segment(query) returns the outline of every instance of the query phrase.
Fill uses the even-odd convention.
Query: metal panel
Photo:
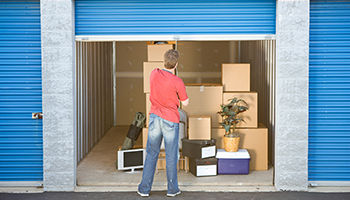
[[[76,78],[77,82],[76,87],[76,108],[77,124],[76,128],[77,140],[77,161],[78,163],[85,157],[104,135],[113,125],[113,116],[109,114],[113,108],[112,104],[113,104],[111,93],[112,89],[112,79],[107,79],[111,75],[113,55],[113,46],[111,42],[76,42],[77,57],[76,68]]]
[[[41,59],[40,13],[40,5],[39,1],[0,1],[0,181],[4,182],[15,181],[19,183],[23,181],[31,182],[36,185],[43,180],[43,150],[42,119],[32,119],[32,112],[42,112]]]
[[[309,147],[308,170],[310,182],[324,181],[329,183],[329,181],[350,181],[350,79],[350,1],[337,1],[311,0],[310,7],[310,22],[309,91]]]
[[[255,91],[258,92],[258,119],[259,123],[263,123],[265,125],[269,128],[269,162],[274,164],[274,148],[275,112],[274,100],[275,96],[275,52],[276,42],[273,40],[268,40],[264,41],[242,41],[239,46],[240,52],[240,63],[250,63],[251,71],[251,91]]]
[[[239,34],[243,35],[250,34],[266,35],[267,34],[275,34],[276,4],[276,0],[248,0],[244,1],[240,0],[203,0],[199,1],[191,0],[170,0],[168,1],[154,0],[75,0],[75,19],[76,35],[80,36],[103,35],[124,35],[128,36],[137,35],[203,35],[234,35]]]

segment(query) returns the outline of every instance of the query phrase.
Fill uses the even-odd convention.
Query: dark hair
[[[176,65],[178,62],[179,55],[178,51],[174,50],[175,49],[171,49],[167,51],[164,55],[164,65],[166,69],[173,69]]]

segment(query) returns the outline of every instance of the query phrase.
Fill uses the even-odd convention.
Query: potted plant
[[[221,106],[221,110],[217,113],[220,114],[223,120],[220,124],[224,127],[225,131],[224,140],[224,147],[225,151],[231,152],[235,152],[238,151],[239,146],[240,136],[238,132],[236,130],[236,125],[240,122],[244,122],[244,121],[243,117],[242,119],[239,114],[248,110],[248,104],[242,99],[235,98],[227,100],[230,102],[227,104],[222,104]]]

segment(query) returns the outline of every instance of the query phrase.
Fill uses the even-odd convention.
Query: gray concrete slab
[[[275,161],[274,165],[275,169],[275,185],[278,190],[306,191],[308,188],[308,96],[308,84],[309,80],[308,75],[309,37],[309,0],[278,0],[276,10],[276,71],[275,84],[276,88],[275,103]]]
[[[80,164],[78,165],[77,176],[78,191],[136,191],[137,186],[141,180],[142,172],[140,169],[137,173],[132,174],[116,170],[115,164],[117,147],[122,144],[128,129],[128,127],[113,127],[101,140]],[[179,186],[182,190],[191,191],[257,191],[263,186],[263,191],[269,191],[274,190],[273,183],[273,169],[271,168],[267,171],[251,171],[249,175],[222,175],[210,177],[196,177],[191,174],[184,171],[179,171]],[[166,190],[166,170],[158,170],[155,175],[153,187],[154,191]],[[141,136],[135,145],[141,145]],[[97,187],[90,187],[92,186],[99,186]],[[86,186],[82,188],[78,187]]]
[[[230,193],[226,192],[218,193],[194,192],[184,192],[178,196],[171,199],[178,199],[195,200],[202,199],[215,200],[219,199],[224,200],[235,200],[242,199],[246,200],[251,199],[257,199],[262,200],[266,199],[271,200],[296,200],[294,199],[303,200],[308,200],[312,199],[323,200],[333,199],[340,200],[345,200],[350,199],[350,193],[319,193],[297,192],[289,192],[249,193]],[[150,197],[146,198],[144,197],[140,197],[134,192],[126,192],[118,193],[114,192],[102,193],[92,193],[52,192],[47,192],[39,194],[0,194],[0,200],[45,200],[43,199],[57,200],[67,199],[74,200],[111,200],[148,199],[169,199],[171,198],[165,196],[167,192],[163,191],[161,192],[152,192]]]

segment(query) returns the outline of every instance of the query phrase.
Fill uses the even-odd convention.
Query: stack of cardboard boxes
[[[238,64],[231,63],[227,64],[222,64],[222,84],[186,84],[186,90],[191,103],[187,106],[181,107],[188,114],[188,140],[208,140],[215,139],[217,148],[223,150],[223,138],[225,131],[219,123],[222,121],[221,116],[217,113],[220,109],[220,104],[226,104],[228,100],[234,97],[241,98],[245,100],[249,106],[249,110],[241,114],[245,121],[237,125],[237,130],[241,136],[240,148],[248,150],[250,157],[250,170],[268,170],[268,129],[261,124],[258,124],[258,93],[250,91],[250,64]],[[147,126],[149,114],[150,109],[149,94],[149,78],[150,74],[153,69],[163,67],[163,56],[166,51],[174,47],[171,45],[148,45],[148,62],[144,62],[144,92],[146,93],[147,117]],[[161,152],[158,164],[158,169],[165,169],[164,153]],[[143,133],[143,145],[146,149],[148,128],[144,128]],[[187,162],[180,162],[180,169],[189,169],[183,164]]]
[[[230,63],[228,64],[222,64],[222,77],[223,91],[222,104],[227,104],[229,100],[235,97],[240,98],[245,100],[249,106],[249,109],[241,115],[245,121],[237,124],[237,130],[240,134],[241,138],[240,145],[240,149],[247,149],[250,155],[250,170],[268,170],[268,129],[261,124],[258,124],[258,96],[257,92],[250,92],[250,64],[236,64]],[[216,139],[218,149],[224,148],[223,141],[223,136],[226,131],[222,128],[214,128],[212,131],[212,137]]]
[[[199,139],[203,140],[216,139],[216,145],[218,149],[224,149],[223,138],[225,131],[220,125],[221,120],[221,116],[217,113],[220,109],[220,104],[227,104],[229,100],[235,97],[244,99],[249,106],[249,110],[241,114],[245,121],[238,124],[237,129],[241,136],[240,148],[248,150],[251,159],[250,164],[250,170],[268,170],[268,129],[261,124],[258,124],[258,93],[250,91],[250,64],[243,64],[229,63],[227,64],[222,64],[222,85],[212,84],[186,84],[186,90],[190,100],[190,105],[183,107],[189,117],[189,139]],[[208,131],[209,125],[212,128]]]

